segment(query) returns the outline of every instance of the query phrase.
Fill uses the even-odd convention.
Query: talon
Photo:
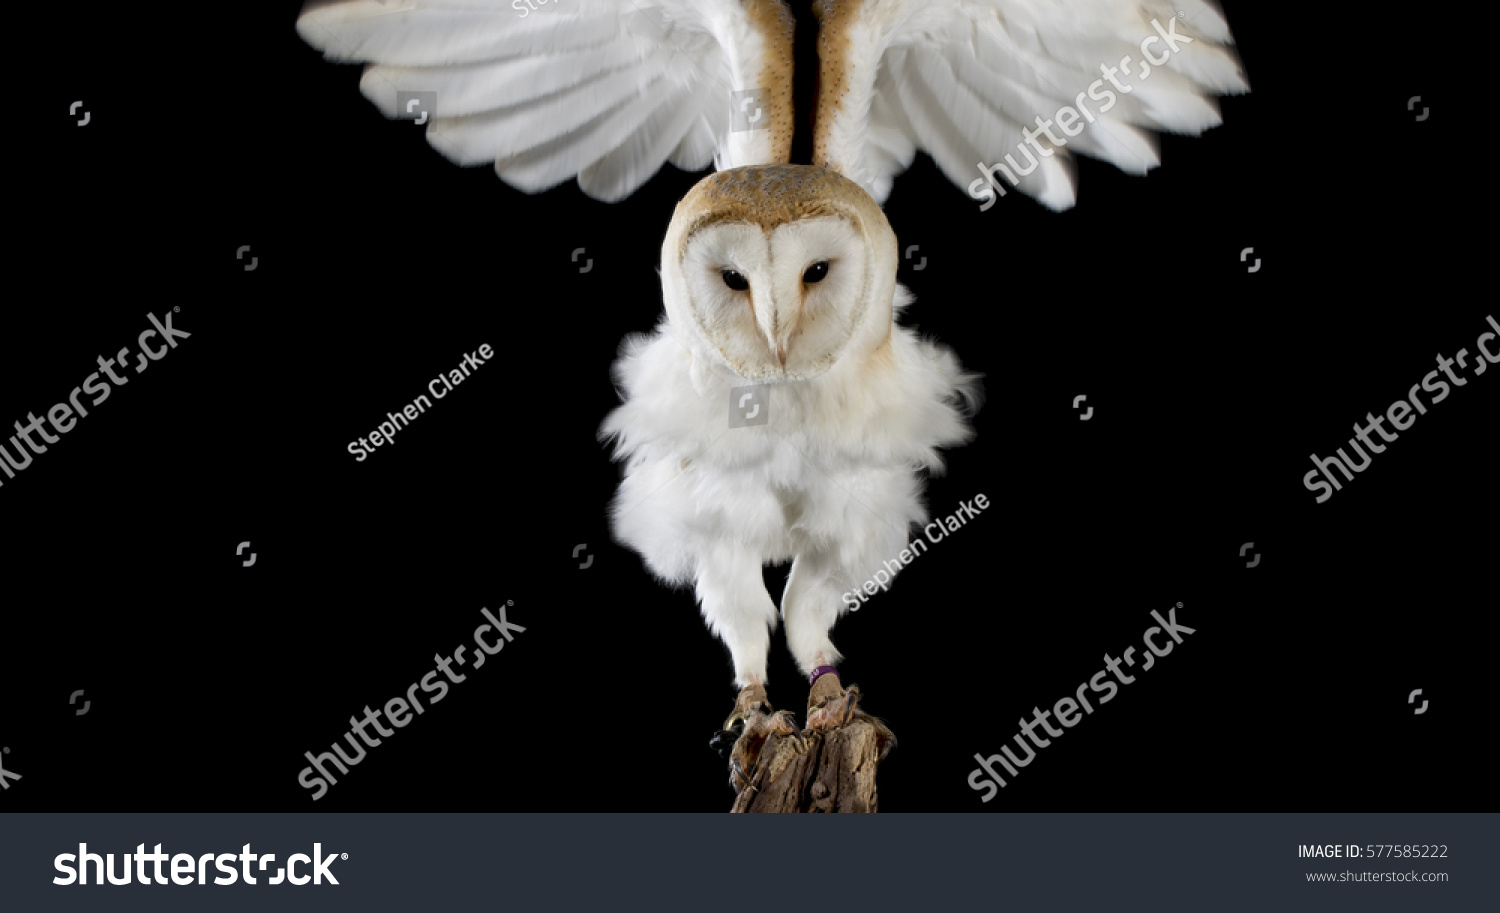
[[[897,739],[883,721],[859,709],[859,702],[862,696],[857,684],[815,701],[813,699],[827,693],[827,689],[815,690],[809,697],[808,731],[828,731],[847,727],[856,720],[862,720],[871,724],[876,730],[877,763],[884,760],[895,747]],[[825,680],[821,678],[817,684],[821,684]]]
[[[790,711],[785,710],[776,714],[772,721],[771,731],[777,734],[794,739],[800,747],[805,748],[805,740],[796,722],[795,715]]]
[[[861,713],[860,716],[874,726],[876,730],[878,756],[877,763],[882,762],[896,746],[897,742],[896,736],[884,722],[878,718]]]
[[[856,711],[859,698],[859,691],[857,686],[851,685],[846,694],[841,715],[841,726],[847,726],[854,716]]]
[[[731,713],[724,725],[725,730],[731,730],[736,722],[743,722],[748,725],[751,716],[757,712],[770,712],[770,706],[766,699],[765,691],[761,685],[752,684],[742,688],[737,697]]]
[[[730,763],[732,771],[731,782],[731,787],[739,791],[749,787],[750,783],[749,775],[745,771],[740,764],[738,760],[732,759]]]
[[[760,756],[772,735],[790,735],[796,733],[795,719],[786,711],[778,713],[773,711],[762,686],[750,685],[742,689],[720,739],[715,742],[716,746],[729,743],[730,786],[738,792],[753,788],[751,781],[757,770]],[[740,724],[737,730],[733,728],[736,723]]]

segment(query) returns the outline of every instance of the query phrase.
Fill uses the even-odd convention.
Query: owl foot
[[[739,793],[749,787],[760,755],[771,736],[791,737],[800,748],[805,743],[791,711],[773,711],[761,686],[751,685],[741,690],[733,711],[724,724],[724,730],[715,736],[710,745],[723,753],[727,752],[731,775],[729,784]]]
[[[894,733],[878,718],[858,710],[860,692],[857,685],[850,685],[847,690],[841,688],[835,675],[822,675],[814,684],[809,697],[807,730],[822,731],[839,729],[856,720],[868,722],[876,731],[877,761],[883,761],[897,743]]]

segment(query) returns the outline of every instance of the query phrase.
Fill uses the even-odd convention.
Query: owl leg
[[[837,575],[830,573],[831,562],[817,553],[803,553],[794,562],[782,602],[789,646],[799,665],[810,678],[807,725],[809,731],[837,729],[861,719],[875,728],[880,761],[895,747],[896,737],[882,721],[859,710],[860,691],[856,684],[844,689],[832,664],[842,658],[827,636],[838,616],[842,601]]]
[[[758,555],[727,544],[708,548],[699,558],[696,586],[702,612],[711,630],[729,647],[735,670],[735,684],[742,689],[764,685],[771,633],[777,622],[776,608],[765,588]]]
[[[730,716],[711,744],[717,749],[728,752],[732,786],[738,791],[747,787],[761,752],[771,735],[802,738],[790,711],[774,712],[765,694],[766,666],[771,631],[776,623],[776,608],[765,589],[758,555],[727,545],[710,548],[700,557],[697,580],[697,591],[703,613],[712,631],[728,646],[735,666],[735,682],[741,689]]]
[[[842,657],[829,638],[829,633],[837,620],[841,603],[840,589],[834,581],[832,562],[822,553],[809,552],[798,555],[793,562],[782,600],[782,615],[785,622],[788,645],[804,675],[810,675],[816,668],[837,663]]]

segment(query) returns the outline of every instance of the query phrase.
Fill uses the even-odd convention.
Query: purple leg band
[[[820,677],[826,674],[831,674],[838,675],[835,667],[828,665],[823,665],[815,668],[810,675],[809,680],[810,685],[815,684]]]

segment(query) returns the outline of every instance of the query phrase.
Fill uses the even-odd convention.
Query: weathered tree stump
[[[766,742],[751,778],[750,786],[740,792],[732,808],[732,813],[877,812],[876,772],[880,753],[877,746],[877,728],[866,719],[857,717],[840,729],[804,732],[805,748],[792,736],[772,736]]]

